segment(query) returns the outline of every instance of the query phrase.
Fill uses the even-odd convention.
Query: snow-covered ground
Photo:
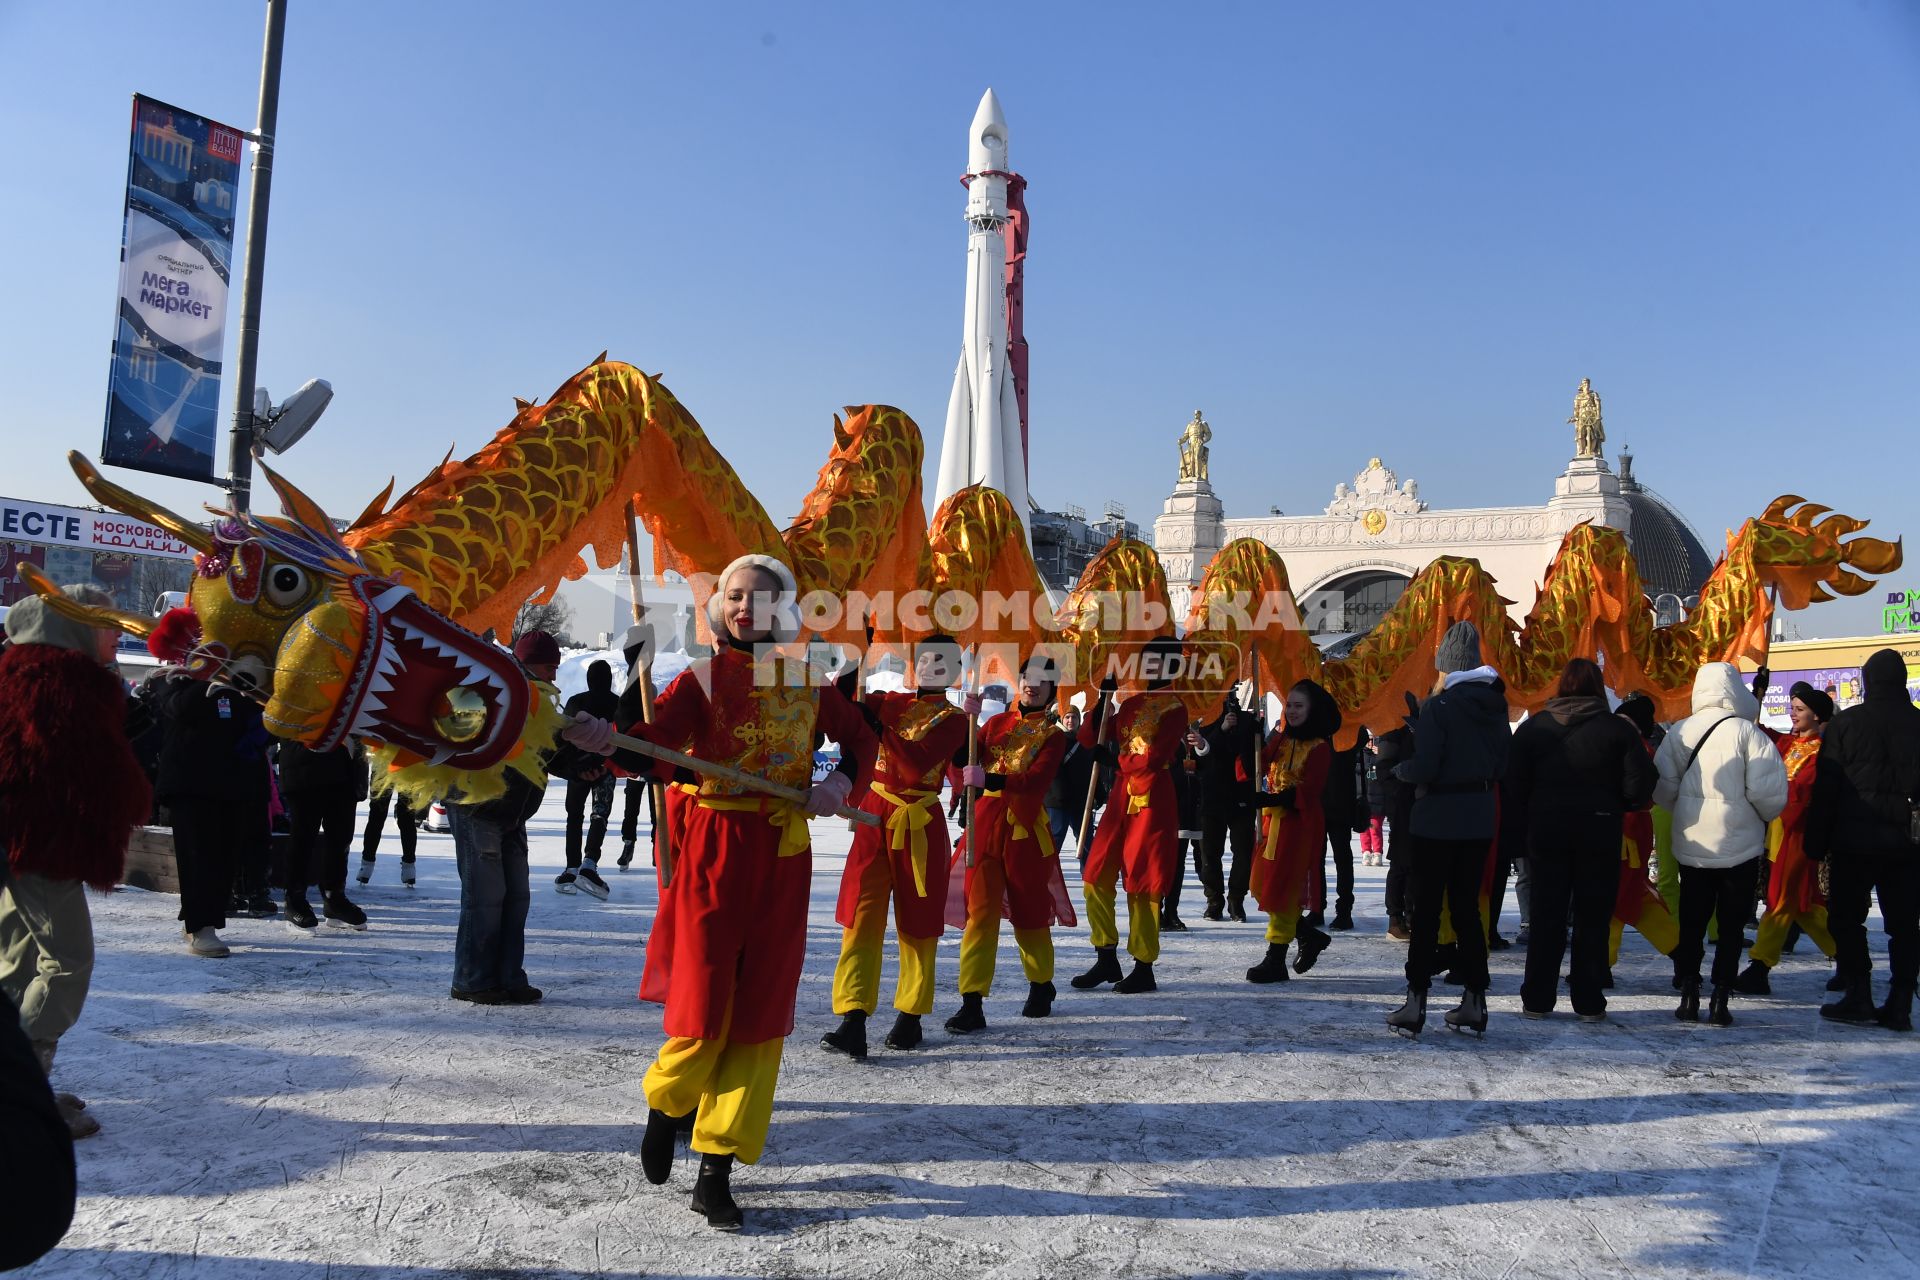
[[[1674,1024],[1665,963],[1630,934],[1607,1025],[1517,1017],[1518,950],[1495,956],[1494,1022],[1484,1042],[1433,1029],[1415,1044],[1386,1033],[1404,950],[1383,935],[1380,871],[1361,870],[1359,932],[1340,938],[1308,978],[1258,990],[1240,978],[1263,950],[1258,925],[1207,924],[1168,938],[1157,995],[1076,994],[1064,982],[1088,957],[1084,928],[1059,935],[1062,997],[1050,1022],[1017,1017],[1023,987],[1008,937],[986,1034],[956,1041],[938,1028],[953,1004],[954,936],[942,944],[942,998],[923,1052],[879,1049],[858,1065],[820,1051],[838,934],[830,915],[847,836],[843,822],[819,821],[811,948],[766,1160],[736,1176],[749,1231],[726,1237],[689,1212],[690,1159],[664,1189],[645,1183],[634,1151],[646,1109],[638,1082],[660,1039],[657,1010],[633,1000],[653,898],[650,874],[615,876],[611,903],[551,892],[561,847],[558,789],[533,823],[535,868],[527,967],[548,998],[528,1008],[466,1006],[447,999],[457,888],[449,838],[423,835],[418,890],[400,888],[393,832],[363,901],[372,929],[300,938],[276,922],[235,922],[229,961],[193,959],[176,941],[173,899],[130,890],[95,901],[101,960],[85,1015],[63,1046],[59,1084],[88,1098],[105,1131],[78,1146],[83,1200],[66,1244],[26,1275],[294,1280],[503,1276],[1365,1276],[1920,1275],[1915,1206],[1920,1042],[1886,1032],[1827,1026],[1813,1014],[1829,971],[1806,944],[1775,973],[1775,998],[1739,1002],[1732,1030]]]

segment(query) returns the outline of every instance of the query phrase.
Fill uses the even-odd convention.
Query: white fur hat
[[[773,604],[772,639],[778,643],[787,643],[797,638],[801,629],[797,601],[797,582],[790,568],[778,559],[762,554],[746,554],[735,559],[718,575],[713,593],[709,596],[706,606],[707,621],[716,638],[726,635],[727,631],[720,611],[724,603],[727,583],[736,572],[744,568],[757,568],[774,576],[780,585]]]

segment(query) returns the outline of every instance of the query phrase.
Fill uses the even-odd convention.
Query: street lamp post
[[[264,270],[264,260],[287,0],[267,0],[267,22],[256,129],[252,144],[254,156],[244,251],[236,367],[233,427],[230,439],[228,486],[234,511],[244,513],[249,507],[253,456],[257,443],[258,423],[253,409],[259,338],[259,316]]]

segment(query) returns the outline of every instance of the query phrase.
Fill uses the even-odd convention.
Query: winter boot
[[[186,936],[187,949],[193,954],[205,958],[227,958],[230,954],[230,949],[212,926],[206,926]]]
[[[1221,922],[1224,918],[1224,900],[1215,898],[1209,898],[1203,911],[1202,919],[1213,922]]]
[[[1234,898],[1229,902],[1227,914],[1230,921],[1238,923],[1245,923],[1247,919],[1243,898]]]
[[[1490,930],[1488,938],[1488,949],[1490,953],[1504,951],[1512,948],[1513,944],[1496,930]]]
[[[1408,942],[1411,938],[1410,928],[1402,917],[1391,917],[1386,935],[1391,939],[1400,942]]]
[[[1847,985],[1846,979],[1836,967],[1835,971],[1826,984],[1826,991],[1831,992],[1841,992],[1845,990]]]
[[[1877,1024],[1876,1010],[1871,1001],[1871,983],[1868,979],[1850,980],[1845,984],[1840,999],[1820,1006],[1820,1014],[1823,1018],[1852,1025],[1869,1026]]]
[[[324,896],[323,913],[327,925],[359,931],[365,931],[367,927],[367,918],[363,910],[348,900],[344,893],[329,893]]]
[[[962,1007],[944,1023],[946,1030],[954,1034],[968,1034],[986,1029],[987,1024],[982,1007],[983,996],[979,993],[968,993],[962,992]]]
[[[582,865],[577,874],[578,888],[598,900],[605,901],[610,897],[610,888],[598,871],[596,861],[589,860]]]
[[[1336,931],[1349,931],[1355,928],[1350,909],[1341,909],[1335,916],[1329,927]]]
[[[627,871],[634,858],[635,840],[625,840],[622,845],[622,849],[617,861],[617,866],[622,872]]]
[[[1412,1038],[1417,1037],[1424,1027],[1428,992],[1409,987],[1405,1003],[1385,1019],[1393,1032]]]
[[[730,1173],[735,1158],[731,1155],[702,1154],[696,1182],[692,1193],[691,1208],[696,1212],[705,1215],[710,1226],[719,1230],[734,1232],[742,1229],[743,1215],[730,1191]]]
[[[370,856],[363,855],[356,876],[357,882],[363,886],[369,884],[375,867],[375,859]]]
[[[570,868],[555,876],[554,887],[556,892],[564,894],[573,894],[577,892],[576,875],[575,871]]]
[[[1682,979],[1680,1000],[1674,1015],[1676,1019],[1685,1022],[1699,1022],[1700,1008],[1699,994],[1700,982],[1698,978]]]
[[[1731,992],[1728,987],[1714,986],[1710,997],[1707,1021],[1709,1025],[1723,1028],[1732,1025],[1733,1021],[1729,1006]]]
[[[856,1009],[844,1014],[840,1026],[822,1037],[821,1047],[830,1051],[841,1053],[857,1061],[866,1059],[868,1055],[866,1024],[869,1015],[865,1011]]]
[[[1732,991],[1743,995],[1764,996],[1772,994],[1769,978],[1770,966],[1754,959],[1736,978],[1732,986]]]
[[[288,926],[302,932],[309,932],[318,927],[318,919],[303,894],[291,894],[287,896],[284,909],[285,919]]]
[[[1483,1037],[1488,1021],[1488,1012],[1484,990],[1469,989],[1464,992],[1460,1005],[1445,1015],[1445,1024],[1457,1031],[1471,1031]]]
[[[1914,989],[1911,985],[1895,984],[1889,990],[1887,1002],[1876,1011],[1876,1020],[1879,1025],[1889,1030],[1900,1032],[1912,1032],[1912,1008]]]
[[[901,1012],[897,1014],[895,1023],[883,1042],[887,1048],[899,1051],[915,1050],[922,1042],[923,1034],[920,1015]]]
[[[640,1145],[640,1156],[643,1172],[650,1183],[660,1185],[668,1181],[672,1167],[677,1137],[681,1131],[681,1118],[670,1116],[658,1109],[650,1109],[646,1126]]]
[[[1245,971],[1247,982],[1264,985],[1288,981],[1287,957],[1288,943],[1269,943],[1263,961]]]
[[[1293,965],[1294,973],[1306,974],[1317,961],[1320,955],[1331,943],[1331,935],[1314,927],[1310,927],[1304,930],[1298,941],[1298,947]]]
[[[1054,984],[1049,981],[1042,983],[1030,983],[1030,990],[1020,1015],[1027,1018],[1044,1018],[1050,1016],[1051,1009],[1057,994]]]
[[[1152,963],[1136,960],[1132,969],[1124,978],[1114,984],[1113,991],[1120,993],[1140,993],[1156,991],[1157,987]]]
[[[1188,932],[1188,927],[1181,919],[1176,910],[1169,908],[1164,908],[1161,913],[1159,926],[1162,932]]]
[[[1108,983],[1117,982],[1124,976],[1116,958],[1116,945],[1096,947],[1096,957],[1093,965],[1088,971],[1071,979],[1071,987],[1081,990],[1089,990]]]
[[[260,919],[271,919],[279,914],[279,909],[271,895],[264,887],[248,894],[246,914],[251,918]]]
[[[97,1134],[101,1127],[97,1119],[85,1112],[84,1104],[74,1106],[65,1101],[73,1095],[61,1094],[56,1097],[57,1108],[68,1130],[71,1139],[77,1141]]]
[[[414,859],[406,859],[401,862],[400,873],[401,883],[408,888],[413,888],[416,884],[416,865]]]

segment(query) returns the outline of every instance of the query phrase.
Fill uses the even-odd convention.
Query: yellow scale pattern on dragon
[[[507,652],[476,633],[507,628],[520,605],[584,573],[587,547],[601,570],[616,566],[628,540],[629,506],[653,537],[655,569],[707,575],[749,551],[777,556],[791,565],[802,594],[1044,592],[1018,517],[1002,494],[977,486],[952,495],[928,520],[920,496],[924,441],[909,415],[885,405],[851,407],[834,422],[831,452],[793,524],[780,532],[692,417],[658,378],[602,356],[539,404],[526,403],[484,449],[459,463],[448,458],[394,502],[391,483],[343,532],[294,484],[262,467],[283,508],[280,517],[214,511],[211,523],[187,520],[107,480],[78,453],[69,458],[85,486],[104,506],[164,526],[198,553],[188,604],[199,629],[189,668],[256,692],[272,733],[322,749],[361,736],[388,767],[380,781],[418,797],[457,791],[476,800],[498,792],[509,767],[534,777],[562,722],[553,688],[529,679]],[[1443,558],[1420,572],[1379,626],[1343,660],[1323,660],[1298,620],[1284,564],[1268,546],[1247,538],[1228,544],[1207,567],[1186,625],[1189,655],[1229,659],[1199,666],[1180,691],[1193,715],[1210,716],[1239,677],[1254,674],[1268,691],[1316,677],[1337,697],[1351,729],[1397,724],[1404,694],[1428,691],[1435,647],[1452,621],[1474,620],[1517,708],[1540,706],[1568,658],[1602,654],[1616,688],[1646,688],[1669,716],[1681,714],[1700,664],[1761,655],[1773,592],[1786,608],[1862,591],[1903,562],[1900,543],[1853,537],[1867,522],[1784,496],[1735,534],[1686,622],[1655,628],[1624,534],[1584,524],[1567,535],[1523,628],[1514,628],[1492,581],[1474,560]],[[963,643],[1054,644],[1069,657],[1061,695],[1093,687],[1113,659],[1169,629],[1165,577],[1150,547],[1118,538],[1093,561],[1060,608],[954,628]],[[146,636],[156,620],[69,602],[30,565],[20,572],[72,617]],[[862,619],[825,613],[813,634],[834,643],[859,644]],[[912,625],[897,619],[889,638],[912,641]],[[1126,597],[1135,609],[1101,607]]]

